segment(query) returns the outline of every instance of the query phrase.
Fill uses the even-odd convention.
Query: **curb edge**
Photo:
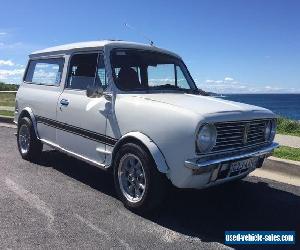
[[[15,117],[5,116],[0,116],[0,122],[8,123],[13,124],[14,118]]]
[[[293,161],[282,159],[280,159],[275,157],[271,157],[265,160],[263,166],[259,169],[272,171],[274,172],[278,172],[287,175],[300,177],[300,162]]]

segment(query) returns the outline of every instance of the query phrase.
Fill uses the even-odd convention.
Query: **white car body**
[[[246,159],[250,157],[258,157],[262,160],[269,155],[277,145],[271,141],[255,146],[230,151],[230,152],[202,154],[197,153],[195,141],[200,127],[204,124],[211,124],[223,122],[262,120],[268,119],[272,120],[276,117],[272,112],[266,109],[254,106],[206,96],[182,93],[146,93],[142,91],[128,92],[118,89],[112,76],[110,53],[114,48],[126,48],[139,49],[158,52],[171,55],[180,59],[178,55],[168,51],[147,45],[117,41],[96,41],[59,46],[35,52],[30,55],[31,60],[35,59],[60,57],[64,58],[64,66],[59,87],[34,84],[22,83],[17,94],[17,107],[15,117],[16,124],[22,115],[29,114],[34,125],[36,135],[42,142],[71,155],[104,169],[112,167],[113,158],[119,145],[125,140],[137,140],[147,147],[156,164],[158,170],[165,175],[178,188],[203,188],[246,176],[253,168],[235,176],[217,179],[216,172],[221,167],[221,163]],[[70,57],[75,53],[88,52],[91,51],[102,51],[108,78],[108,87],[100,98],[88,98],[85,91],[65,89],[65,85]],[[61,105],[63,101],[68,101],[68,106]]]

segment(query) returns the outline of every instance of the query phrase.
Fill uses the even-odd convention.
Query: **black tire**
[[[119,198],[123,203],[125,207],[131,210],[136,213],[141,214],[152,212],[159,207],[162,203],[166,195],[168,187],[166,177],[161,173],[157,169],[155,163],[152,158],[149,154],[142,146],[132,143],[126,143],[119,149],[116,155],[114,162],[114,181],[116,190]],[[132,202],[126,198],[121,189],[118,176],[118,170],[120,167],[120,161],[125,154],[132,154],[138,158],[142,164],[144,170],[146,182],[144,194],[141,200],[137,202]]]
[[[17,142],[19,151],[23,159],[31,161],[35,161],[38,160],[41,154],[43,148],[43,144],[40,141],[36,136],[33,125],[31,119],[27,117],[22,117],[18,123]],[[21,149],[20,140],[20,129],[24,126],[28,128],[29,132],[29,146],[27,151],[25,151]]]

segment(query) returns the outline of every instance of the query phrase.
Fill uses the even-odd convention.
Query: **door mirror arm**
[[[104,92],[103,94],[105,99],[109,101],[111,101],[113,96],[114,95],[110,92]]]
[[[102,96],[104,92],[103,88],[98,86],[92,86],[88,85],[87,88],[86,93],[87,97],[93,98],[97,98]]]

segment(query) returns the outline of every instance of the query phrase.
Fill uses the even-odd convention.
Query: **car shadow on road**
[[[108,195],[115,197],[116,195],[114,188],[113,176],[110,171],[101,170],[101,169],[74,158],[55,150],[47,150],[42,152],[40,159],[35,163],[45,167],[50,167],[64,174],[85,184],[91,187]]]
[[[145,218],[154,222],[164,227],[188,236],[195,237],[207,242],[217,242],[224,243],[224,231],[263,230],[269,231],[278,230],[288,230],[300,232],[300,196],[293,194],[291,190],[296,191],[299,195],[299,187],[285,185],[274,182],[264,182],[264,180],[254,177],[248,177],[247,179],[236,183],[223,185],[205,190],[180,190],[173,187],[169,196],[158,212],[152,215],[145,216]],[[113,177],[111,173],[102,170],[71,157],[65,155],[54,150],[43,152],[39,164],[43,166],[50,167],[112,197],[117,197],[114,190]],[[264,249],[274,249],[274,245],[268,246],[259,246]],[[238,246],[238,249],[246,248],[255,249],[253,246]],[[284,249],[287,247],[279,244],[278,249]],[[285,191],[288,187],[290,191]]]
[[[292,193],[277,189],[261,179],[253,177],[248,177],[247,179],[234,183],[216,187],[205,190],[176,190],[171,193],[167,202],[164,206],[161,213],[155,217],[149,218],[153,221],[163,226],[186,235],[196,237],[206,242],[210,242],[214,241],[224,244],[224,231],[245,231],[249,230],[256,231],[279,231],[286,230],[300,232],[300,216],[299,212],[300,206],[300,197]],[[256,249],[259,247],[247,246],[238,246],[238,249]],[[261,249],[274,249],[274,245],[268,246],[260,246]],[[285,249],[282,244],[278,249]]]

